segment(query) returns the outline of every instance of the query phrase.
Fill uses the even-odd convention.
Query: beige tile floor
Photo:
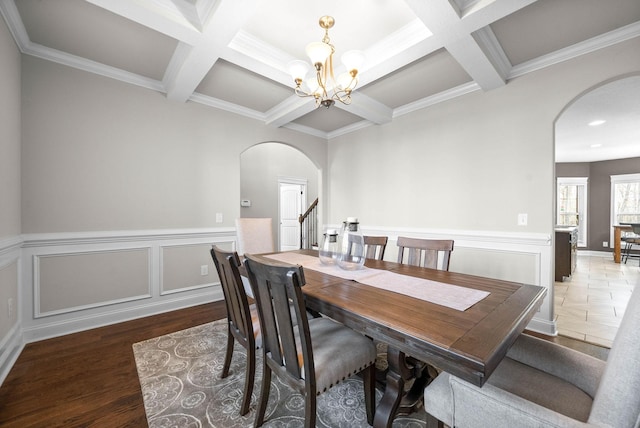
[[[554,295],[555,302],[554,307],[558,331],[561,335],[608,347],[610,348],[627,305],[628,300],[635,286],[640,286],[640,269],[637,259],[631,259],[625,264],[614,264],[612,256],[589,255],[578,253],[576,270],[571,278],[566,279],[562,282],[555,282]]]

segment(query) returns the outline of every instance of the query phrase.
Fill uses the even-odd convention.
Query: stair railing
[[[318,217],[317,212],[318,198],[313,202],[309,207],[304,214],[299,215],[300,231],[300,249],[311,249],[318,246],[317,237]]]

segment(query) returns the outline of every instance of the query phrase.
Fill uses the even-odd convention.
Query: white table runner
[[[297,264],[303,266],[303,268],[317,271],[345,279],[356,281],[363,284],[402,294],[454,309],[464,311],[489,295],[489,292],[469,288],[400,274],[389,271],[364,267],[360,270],[350,271],[344,270],[335,265],[325,265],[321,263],[318,257],[288,252],[265,256],[276,260],[291,264]]]

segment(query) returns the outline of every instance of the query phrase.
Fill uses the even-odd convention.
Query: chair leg
[[[240,411],[240,415],[245,415],[249,410],[253,388],[254,383],[255,371],[255,352],[256,354],[255,348],[247,350],[247,357],[246,370],[244,390],[243,395],[243,399]]]
[[[375,403],[375,396],[376,374],[375,364],[372,364],[362,372],[363,378],[366,411],[367,415],[367,421],[369,425],[373,425],[376,404]]]
[[[227,378],[229,370],[233,352],[234,344],[234,337],[231,331],[230,326],[228,326],[227,335],[227,344],[224,363],[221,375],[221,378]]]
[[[262,384],[261,389],[260,398],[256,412],[254,427],[261,427],[264,422],[264,418],[270,392],[271,376],[271,370],[265,361],[263,364],[263,371]]]
[[[317,406],[317,394],[313,391],[307,391],[305,399],[305,419],[304,428],[316,428]]]
[[[625,246],[622,252],[622,261],[625,265],[626,264],[632,245],[631,243],[627,242],[625,242]]]

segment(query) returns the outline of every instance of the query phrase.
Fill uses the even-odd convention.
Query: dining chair
[[[274,238],[271,218],[238,218],[235,220],[237,239],[237,251],[240,256],[246,253],[255,254],[275,252]]]
[[[405,237],[397,237],[398,251],[397,263],[449,271],[450,258],[454,245],[454,240],[440,240]],[[437,369],[430,365],[413,357],[401,353],[400,363],[403,370],[414,378],[413,382],[408,385],[408,389],[405,393],[405,404],[400,405],[398,413],[411,413],[422,400],[423,391],[429,380],[437,375]],[[377,343],[377,359],[376,363],[379,373],[379,378],[385,378],[388,370],[388,345],[384,343]]]
[[[236,218],[235,223],[236,227],[237,245],[237,253],[241,256],[245,253],[256,254],[275,252],[275,247],[272,226],[272,218]],[[242,283],[246,293],[249,297],[253,298],[253,294],[247,276],[241,276]]]
[[[221,377],[225,379],[228,375],[234,347],[234,341],[238,342],[246,351],[247,358],[245,374],[245,382],[243,394],[243,399],[240,410],[240,415],[245,415],[249,409],[254,382],[256,362],[256,348],[260,347],[262,341],[257,309],[255,305],[250,305],[240,278],[239,268],[240,262],[237,252],[231,252],[225,251],[214,245],[210,251],[222,286],[227,312],[227,320],[228,330],[227,345]]]
[[[454,240],[440,240],[416,238],[404,237],[397,237],[398,255],[398,263],[443,270],[448,271],[451,253],[454,247]],[[437,262],[441,259],[440,264]]]
[[[305,427],[315,427],[317,402],[317,396],[353,374],[361,373],[363,378],[365,403],[368,423],[372,425],[375,408],[375,381],[374,362],[376,354],[375,347],[370,339],[328,318],[323,317],[308,319],[301,287],[305,284],[304,272],[301,266],[285,264],[263,257],[247,254],[244,262],[256,300],[263,339],[263,371],[261,392],[255,419],[255,427],[262,426],[269,397],[272,372],[305,396]],[[294,307],[297,324],[293,324],[289,304]]]
[[[632,255],[632,251],[634,246],[636,245],[640,246],[640,223],[636,224],[630,224],[632,231],[632,235],[622,237],[621,239],[625,244],[622,253],[622,262],[626,264],[629,257],[635,258],[639,258],[639,266],[640,264],[640,256],[636,255]]]
[[[520,335],[505,357],[482,387],[475,386],[444,371],[424,390],[424,406],[428,414],[427,427],[442,427],[444,423],[451,427],[490,427],[494,428],[521,427],[603,427],[640,427],[640,345],[640,287],[635,287],[608,356],[606,362],[555,343],[525,334]]]
[[[364,235],[365,254],[365,258],[379,260],[383,260],[386,247],[388,241],[388,237],[384,236],[370,236]]]

